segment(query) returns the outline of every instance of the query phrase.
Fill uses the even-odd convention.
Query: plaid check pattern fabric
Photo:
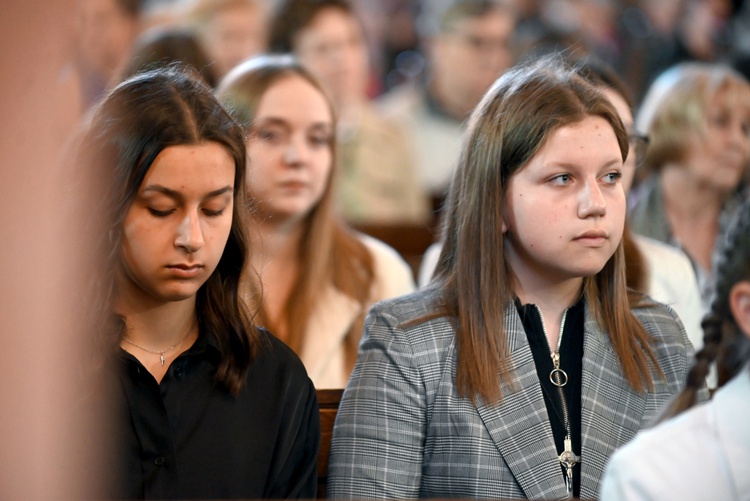
[[[406,327],[410,321],[432,312],[438,294],[428,290],[377,304],[368,315],[358,360],[341,402],[333,434],[329,466],[328,495],[334,498],[364,499],[463,498],[566,498],[565,486],[532,354],[515,307],[507,307],[506,326],[516,383],[514,389],[503,388],[504,397],[499,403],[475,405],[458,395],[455,383],[457,356],[453,323],[445,317]],[[667,306],[657,305],[635,310],[635,314],[655,339],[654,346],[665,380],[655,377],[653,392],[637,393],[626,383],[610,340],[587,311],[585,320],[582,401],[581,498],[596,498],[605,464],[615,449],[633,438],[637,431],[651,423],[663,406],[680,390],[691,364],[692,348],[676,315]]]

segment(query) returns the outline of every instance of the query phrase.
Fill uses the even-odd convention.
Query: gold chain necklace
[[[160,357],[161,365],[164,366],[165,362],[164,355],[174,349],[178,346],[188,337],[192,330],[192,323],[190,328],[187,332],[178,342],[171,346],[163,350],[153,350],[142,346],[132,341],[125,336],[121,337],[123,341],[140,349],[146,352],[159,355]]]

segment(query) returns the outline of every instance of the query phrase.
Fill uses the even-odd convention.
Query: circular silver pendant
[[[559,368],[555,368],[550,372],[549,379],[554,385],[558,387],[562,387],[566,385],[568,381],[568,377],[565,371]]]

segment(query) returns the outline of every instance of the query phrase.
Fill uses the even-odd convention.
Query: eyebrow
[[[581,168],[581,165],[573,163],[567,162],[550,162],[542,165],[543,168],[556,168],[567,169],[573,171]],[[606,169],[610,168],[614,166],[618,166],[622,165],[623,161],[620,157],[612,157],[610,160],[603,163],[597,168],[602,169]]]
[[[266,117],[260,117],[257,121],[256,127],[259,125],[276,125],[284,127],[288,129],[291,128],[289,123],[286,119],[270,116]],[[309,128],[323,128],[332,130],[334,126],[333,122],[322,121],[318,121],[311,124]]]
[[[142,193],[155,192],[160,193],[176,200],[184,200],[184,196],[179,192],[161,185],[153,184],[143,188]],[[233,193],[233,187],[228,185],[205,194],[202,198],[203,200],[217,197],[225,193]]]

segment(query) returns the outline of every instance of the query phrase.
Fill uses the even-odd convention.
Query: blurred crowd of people
[[[333,213],[355,228],[400,227],[398,239],[407,240],[414,229],[427,228],[437,240],[442,204],[461,151],[468,117],[493,82],[513,66],[554,52],[573,62],[601,61],[609,75],[605,89],[614,89],[612,98],[631,136],[631,152],[626,163],[624,184],[629,193],[630,227],[640,243],[630,251],[631,270],[645,270],[633,287],[649,292],[679,309],[694,345],[701,346],[700,317],[710,304],[715,248],[734,209],[747,197],[750,123],[747,76],[750,72],[750,3],[733,0],[390,0],[79,0],[70,34],[75,56],[60,72],[59,87],[69,94],[70,120],[63,125],[71,130],[115,84],[139,72],[176,63],[192,66],[212,89],[244,61],[263,54],[290,54],[321,84],[335,113],[336,174],[330,189]],[[438,242],[422,262],[420,285],[428,284],[440,247]],[[409,262],[416,277],[419,260]]]
[[[233,67],[248,57],[268,52],[291,52],[322,81],[336,104],[343,169],[337,190],[337,200],[347,220],[355,224],[433,224],[459,151],[465,119],[492,82],[513,65],[556,50],[579,59],[590,54],[610,64],[629,87],[637,108],[653,80],[665,69],[683,61],[722,62],[747,75],[750,71],[750,6],[739,0],[510,0],[494,1],[406,0],[334,2],[301,2],[274,0],[81,0],[72,34],[77,56],[61,77],[84,112],[110,85],[144,68],[169,61],[183,61],[196,67],[213,86]]]

